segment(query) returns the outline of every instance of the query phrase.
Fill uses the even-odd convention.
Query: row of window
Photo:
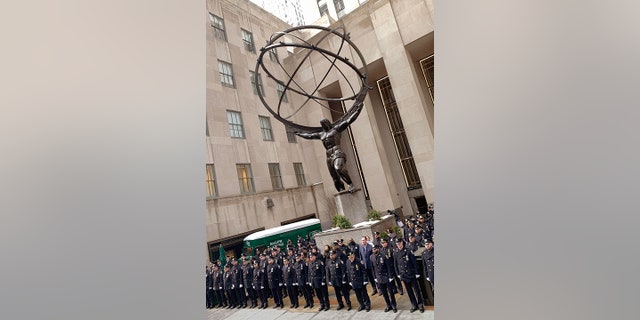
[[[229,87],[235,88],[235,80],[234,75],[233,68],[232,64],[221,60],[218,60],[219,73],[222,86],[223,85]],[[266,96],[260,74],[257,74],[253,71],[249,71],[250,75],[250,79],[253,91],[253,93],[257,95],[259,92],[261,96]],[[284,102],[288,102],[288,100],[285,89],[285,86],[279,83],[276,83],[276,89],[278,98]]]
[[[230,132],[230,136],[233,138],[237,138],[244,139],[245,137],[244,128],[241,113],[236,111],[227,110],[227,114],[228,124]],[[259,123],[262,135],[264,141],[274,141],[273,131],[271,125],[269,117],[263,116],[259,116]],[[288,142],[292,143],[296,143],[296,136],[294,132],[290,127],[286,127],[286,131]],[[208,125],[207,128],[208,131]]]
[[[241,194],[248,194],[255,193],[255,189],[251,167],[251,164],[236,164],[237,175]],[[207,198],[218,197],[218,190],[214,164],[206,164],[206,176]],[[273,190],[280,190],[284,189],[282,179],[279,163],[269,163],[268,168],[271,180]],[[293,163],[293,166],[298,186],[306,186],[306,180],[302,163]]]
[[[214,30],[214,36],[220,40],[227,41],[227,38],[225,26],[224,19],[211,13],[209,13],[211,24]],[[244,47],[247,52],[256,53],[254,39],[252,33],[244,29],[241,29],[242,38]],[[277,49],[269,50],[269,56],[270,60],[278,62]]]

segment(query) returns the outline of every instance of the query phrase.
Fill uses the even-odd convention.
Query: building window
[[[245,50],[250,52],[255,53],[255,49],[253,37],[252,33],[242,29],[242,36]]]
[[[341,18],[346,13],[344,12],[345,6],[343,0],[333,0],[336,11],[338,18]]]
[[[215,37],[225,41],[227,40],[225,28],[224,21],[225,20],[220,17],[216,16],[211,13],[209,13],[210,21],[211,21],[211,25],[214,29],[214,33]]]
[[[245,138],[244,134],[242,118],[241,117],[241,113],[239,112],[227,110],[228,125],[229,125],[230,134],[232,138]]]
[[[303,163],[293,163],[295,173],[298,186],[306,186],[306,181],[304,171],[302,164]]]
[[[409,189],[421,188],[421,184],[415,163],[412,154],[410,146],[407,139],[395,97],[388,77],[377,81],[378,87],[387,118],[390,130],[395,143],[396,152],[402,167],[406,184]]]
[[[239,180],[240,192],[243,194],[254,193],[255,189],[252,175],[251,166],[250,164],[236,164],[238,179]]]
[[[272,186],[274,190],[282,190],[283,188],[282,180],[279,163],[269,163],[268,166],[271,179]]]
[[[277,49],[275,48],[271,48],[273,49],[269,50],[269,57],[271,61],[278,62],[278,58]]]
[[[262,96],[265,96],[263,85],[260,74],[255,75],[257,74],[253,71],[250,71],[250,76],[253,92],[253,93],[257,95],[259,91]]]
[[[234,78],[233,69],[231,64],[220,60],[218,60],[219,72],[222,85],[224,85],[230,87],[235,87],[235,83]]]
[[[259,116],[259,121],[262,134],[264,142],[265,141],[273,141],[273,135],[271,126],[270,119],[269,117]]]
[[[288,99],[286,94],[284,85],[280,84],[281,83],[276,83],[276,86],[278,97],[282,102],[288,102]]]
[[[329,13],[327,5],[326,0],[318,0],[317,3],[320,15],[321,16],[326,15],[330,14]]]
[[[288,126],[285,126],[287,138],[289,143],[297,143],[296,136],[294,129]]]
[[[427,84],[427,88],[430,94],[433,103],[434,101],[434,56],[432,55],[424,59],[420,60],[420,64],[422,71],[424,77]]]
[[[207,198],[213,198],[218,196],[218,190],[216,182],[215,168],[213,163],[209,164],[206,164],[206,178],[207,194]]]

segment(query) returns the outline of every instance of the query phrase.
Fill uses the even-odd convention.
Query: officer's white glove
[[[234,289],[235,287],[235,285],[233,285],[232,284],[231,289]]]
[[[420,275],[416,274],[415,278],[416,276],[416,279],[420,277]]]
[[[262,289],[264,289],[264,286],[259,287]]]
[[[210,290],[214,288],[210,287],[208,287],[209,290],[210,288]]]
[[[327,283],[330,285],[328,286],[332,286],[332,282]]]
[[[373,280],[377,283],[379,281],[376,279]]]
[[[241,284],[240,283],[239,288],[243,288],[243,285]]]
[[[369,283],[365,281],[364,283],[363,281],[363,285],[367,285]]]
[[[425,279],[430,282],[431,282],[430,278],[428,277]]]
[[[401,279],[401,276],[399,275],[396,277],[399,279]]]
[[[346,284],[346,281],[342,281],[342,284]]]
[[[352,286],[352,282],[349,282],[349,285]]]
[[[321,285],[324,286],[326,284],[323,282],[321,282]]]
[[[393,281],[393,278],[389,278],[389,282]]]
[[[280,288],[282,286],[284,285],[281,283],[279,283]]]
[[[293,283],[294,286],[298,286],[298,283]]]

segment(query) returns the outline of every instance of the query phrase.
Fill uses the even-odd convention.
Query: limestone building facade
[[[272,116],[260,101],[256,91],[262,90],[267,101],[276,104],[282,92],[278,84],[253,73],[257,56],[271,34],[292,27],[247,0],[208,0],[206,92],[207,96],[206,178],[207,192],[206,234],[208,259],[217,259],[219,245],[238,254],[244,237],[253,232],[312,217],[318,217],[327,229],[336,210],[334,186],[325,164],[325,151],[321,142],[300,139]],[[336,21],[326,20],[330,29],[342,25],[367,61],[369,93],[365,100],[365,108],[351,127],[349,134],[342,134],[342,147],[347,154],[347,167],[357,188],[361,188],[368,208],[379,210],[395,209],[405,215],[426,210],[428,203],[434,203],[434,121],[433,0],[369,0]],[[338,97],[348,90],[348,83],[334,75],[322,80],[322,62],[311,60],[297,79],[300,83],[320,84],[318,94],[328,97]],[[334,120],[341,115],[342,106],[331,105],[326,108],[316,108],[303,114],[312,123],[324,117]],[[276,58],[286,64],[295,60],[298,51],[279,48],[264,63],[274,63]],[[303,103],[302,97],[285,93],[288,104],[294,106]],[[313,34],[299,34],[302,38],[314,41]]]

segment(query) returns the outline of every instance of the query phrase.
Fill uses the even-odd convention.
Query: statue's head
[[[325,118],[321,120],[320,123],[324,131],[329,131],[331,128],[331,124],[329,120]]]

